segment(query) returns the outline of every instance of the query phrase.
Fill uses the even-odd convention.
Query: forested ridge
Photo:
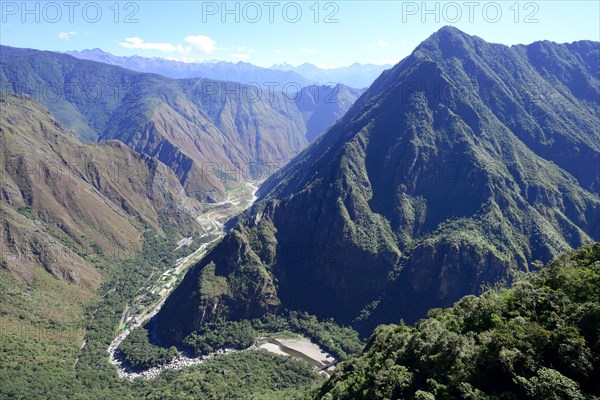
[[[313,399],[487,399],[532,399],[541,400],[590,399],[600,395],[600,381],[598,377],[600,369],[600,242],[564,254],[539,271],[525,274],[508,289],[491,289],[479,297],[466,296],[449,309],[434,309],[414,326],[402,325],[383,325],[377,328],[360,357],[342,363],[328,382],[314,395]]]

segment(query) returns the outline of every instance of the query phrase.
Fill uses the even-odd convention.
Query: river
[[[314,366],[318,369],[322,369],[335,362],[334,358],[324,352],[316,345],[305,338],[300,337],[296,339],[278,339],[262,337],[257,339],[256,343],[247,349],[243,350],[222,349],[205,356],[194,358],[180,352],[178,356],[170,362],[141,372],[134,372],[127,368],[117,354],[117,349],[133,330],[142,326],[159,312],[167,298],[176,285],[171,287],[167,286],[160,293],[160,300],[151,307],[132,319],[124,330],[115,337],[107,349],[110,363],[116,367],[119,378],[132,380],[136,378],[153,379],[163,371],[169,369],[176,370],[200,364],[217,356],[237,351],[246,351],[263,349],[277,354],[299,358]],[[193,252],[187,256],[177,260],[176,264],[170,271],[177,276],[181,273],[182,279],[189,267],[195,264],[205,256],[212,244],[220,240],[225,234],[223,228],[226,221],[240,212],[250,207],[257,199],[258,185],[248,181],[245,186],[251,190],[250,199],[242,206],[242,196],[233,199],[230,193],[226,201],[218,203],[212,203],[208,205],[211,210],[205,212],[196,219],[205,231],[199,238],[204,239],[214,236],[212,240],[203,243]],[[177,244],[189,243],[192,238],[185,238]],[[158,286],[162,282],[160,278],[154,286]],[[230,207],[223,208],[226,204]]]

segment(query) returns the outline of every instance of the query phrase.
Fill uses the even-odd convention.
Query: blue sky
[[[27,2],[2,0],[1,5],[0,42],[6,45],[60,51],[99,48],[117,55],[139,55],[151,57],[167,57],[182,60],[208,60],[245,61],[264,66],[285,62],[297,65],[307,61],[323,67],[336,67],[355,63],[395,63],[407,55],[423,40],[443,25],[453,25],[469,34],[477,35],[488,41],[509,44],[528,43],[544,39],[560,42],[570,42],[583,39],[600,41],[600,1],[440,1],[335,1],[258,1],[254,2],[168,1],[85,1]]]

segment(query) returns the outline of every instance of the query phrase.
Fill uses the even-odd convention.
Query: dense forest
[[[342,363],[333,376],[313,397],[321,399],[491,399],[531,399],[542,400],[585,399],[600,395],[600,383],[598,376],[600,365],[600,244],[596,243],[577,250],[567,252],[540,271],[525,274],[508,289],[489,290],[479,297],[466,296],[449,309],[434,309],[414,326],[401,325],[383,325],[376,330],[361,356]]]

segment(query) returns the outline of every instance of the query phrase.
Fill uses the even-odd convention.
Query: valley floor
[[[178,259],[173,267],[167,270],[151,285],[141,289],[144,293],[134,298],[133,302],[126,307],[121,318],[120,331],[107,348],[110,363],[116,367],[118,375],[121,379],[133,380],[139,378],[150,380],[155,378],[165,370],[177,370],[201,364],[217,356],[239,351],[265,350],[278,355],[293,357],[310,365],[320,372],[328,376],[337,361],[333,356],[325,352],[316,344],[304,337],[298,336],[290,338],[273,335],[256,338],[255,344],[244,350],[221,349],[200,357],[194,357],[181,351],[172,361],[141,371],[131,369],[119,354],[119,347],[135,329],[139,329],[158,313],[171,292],[183,278],[188,269],[202,259],[212,247],[216,243],[224,237],[224,224],[230,219],[252,205],[257,198],[256,194],[258,187],[250,181],[242,189],[229,194],[227,200],[219,203],[206,204],[206,211],[196,218],[205,231],[197,239],[201,244],[195,251],[184,257]],[[184,238],[177,243],[178,249],[184,246],[189,246],[194,242],[193,238]],[[157,300],[148,304],[146,299],[154,296],[158,296]]]
[[[140,372],[130,371],[118,355],[118,348],[133,330],[142,326],[158,313],[171,292],[183,278],[188,269],[202,259],[212,247],[216,243],[225,236],[224,224],[230,219],[252,205],[257,198],[256,194],[258,187],[252,182],[248,182],[229,194],[225,201],[217,203],[204,203],[205,211],[196,218],[204,231],[197,239],[200,245],[197,249],[188,255],[178,259],[173,267],[167,270],[156,280],[154,284],[145,288],[140,288],[144,293],[136,297],[132,303],[127,305],[121,318],[120,331],[111,343],[108,349],[110,363],[117,368],[119,377],[130,379],[140,378],[153,379],[166,369],[178,370],[186,367],[200,364],[216,355],[225,354],[232,351],[226,349],[217,351],[207,356],[193,358],[181,353],[169,363]],[[183,246],[191,246],[195,241],[191,238],[184,238],[178,244],[177,250]],[[157,300],[147,304],[146,299],[150,298],[158,296]]]

